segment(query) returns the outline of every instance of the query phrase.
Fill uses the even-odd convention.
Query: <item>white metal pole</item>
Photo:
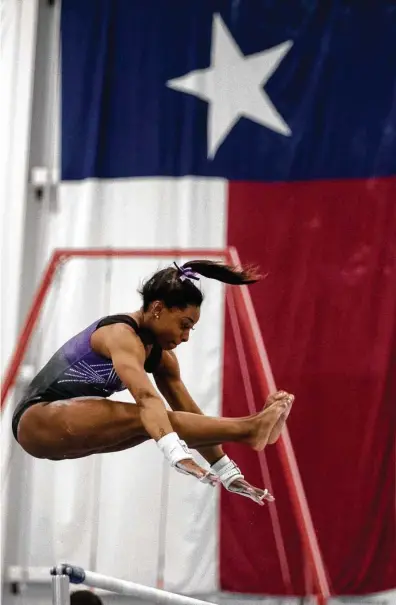
[[[51,574],[56,578],[62,578],[66,576],[71,583],[78,584],[83,584],[90,587],[97,588],[123,595],[136,597],[141,600],[160,605],[216,605],[212,603],[146,586],[100,574],[95,572],[87,571],[81,568],[67,564],[63,564],[52,569]],[[70,605],[70,600],[64,600],[64,586],[58,581],[53,588],[54,598],[53,605]]]
[[[65,575],[57,575],[52,575],[52,605],[70,605],[69,579],[69,576]]]

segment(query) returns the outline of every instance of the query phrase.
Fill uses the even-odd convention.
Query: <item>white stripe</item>
[[[154,442],[148,442],[134,449],[100,457],[99,477],[95,474],[93,457],[59,463],[37,460],[33,462],[34,487],[29,509],[31,520],[31,539],[26,546],[31,566],[50,566],[61,560],[71,560],[88,567],[94,558],[99,572],[153,586],[163,574],[164,587],[175,592],[203,594],[217,590],[218,491],[169,469],[170,486],[162,501],[163,459]],[[214,179],[136,179],[99,182],[63,183],[60,187],[58,210],[49,217],[50,248],[62,246],[161,247],[225,247],[225,227],[226,182]],[[136,291],[143,279],[170,261],[152,260],[72,260],[64,269],[44,313],[40,362],[46,361],[56,349],[71,336],[106,314],[132,311],[140,307],[140,298]],[[194,398],[207,414],[218,416],[220,409],[222,332],[222,287],[204,278],[202,285],[206,295],[201,320],[189,343],[180,347],[180,361],[183,377]],[[131,396],[126,392],[113,395],[112,399],[132,402]],[[98,527],[92,528],[92,519],[98,519]],[[85,368],[92,377],[96,370]],[[55,312],[48,312],[55,301]],[[90,550],[97,543],[93,558]]]

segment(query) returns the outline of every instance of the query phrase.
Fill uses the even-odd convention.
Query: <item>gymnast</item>
[[[66,342],[52,357],[27,387],[13,414],[12,427],[14,436],[22,448],[33,457],[60,460],[124,450],[153,439],[171,466],[179,472],[193,476],[206,483],[213,485],[220,483],[229,491],[249,498],[261,505],[274,499],[268,491],[248,484],[238,466],[223,452],[222,443],[239,442],[259,451],[276,442],[289,415],[294,396],[284,391],[278,391],[270,395],[259,413],[239,418],[206,417],[192,398],[181,378],[179,364],[173,349],[186,342],[199,320],[203,295],[196,283],[202,276],[233,285],[251,284],[261,279],[254,269],[233,267],[223,263],[206,260],[193,260],[181,266],[175,264],[157,272],[145,282],[141,290],[142,306],[136,312],[107,316],[99,319]],[[129,390],[136,404],[108,400],[112,394],[125,389]],[[194,460],[190,448],[197,450],[210,465],[208,470]],[[162,396],[172,409],[167,411]],[[149,377],[151,372],[157,389]]]

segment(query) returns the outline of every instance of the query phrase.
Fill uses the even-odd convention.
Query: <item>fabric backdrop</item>
[[[294,392],[297,398],[290,420],[290,432],[332,588],[336,594],[372,592],[396,586],[395,476],[396,312],[396,11],[392,3],[360,5],[349,2],[239,2],[223,0],[132,2],[128,0],[62,0],[62,181],[58,209],[49,229],[48,250],[57,245],[210,246],[236,245],[243,261],[257,263],[268,277],[250,289],[278,387]],[[165,588],[189,592],[206,592],[218,589],[250,593],[285,594],[268,507],[261,509],[248,500],[222,492],[219,508],[217,494],[172,473],[166,508],[159,487],[165,476],[151,443],[124,454],[64,463],[62,472],[51,462],[51,483],[45,461],[34,462],[36,476],[30,564],[45,566],[54,555],[95,566],[100,572],[155,584],[161,556]],[[248,413],[230,325],[226,321],[222,408],[220,396],[223,356],[222,290],[204,280],[204,290],[215,288],[203,314],[203,324],[181,356],[186,382],[206,413],[236,416]],[[299,535],[275,445],[267,454],[295,594],[304,593],[304,566]],[[99,308],[89,268],[71,269],[66,306],[58,307],[57,338],[63,337],[62,317],[69,331],[86,323]],[[135,301],[130,293],[149,267],[143,263],[125,273],[119,267],[109,307],[122,312]],[[227,447],[249,479],[261,483],[258,456],[245,447]],[[165,517],[166,553],[161,553],[158,532]],[[42,530],[51,518],[53,534]],[[44,526],[34,521],[39,510]],[[90,511],[95,501],[97,507],[94,520]],[[98,279],[106,267],[97,265]]]

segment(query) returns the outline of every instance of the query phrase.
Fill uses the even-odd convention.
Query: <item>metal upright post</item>
[[[53,574],[52,577],[52,605],[70,605],[69,579],[69,575],[57,574]]]

